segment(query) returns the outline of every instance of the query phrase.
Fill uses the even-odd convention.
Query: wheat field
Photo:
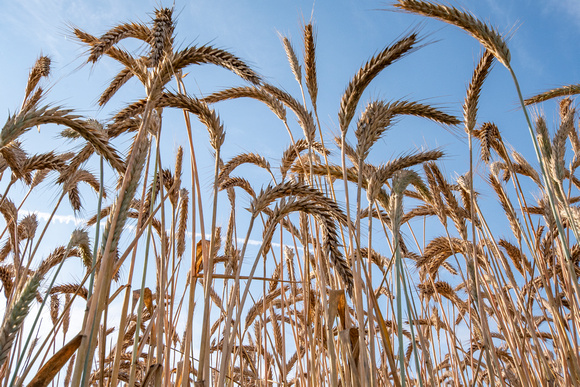
[[[579,191],[580,141],[574,95],[580,92],[579,84],[556,88],[535,95],[522,94],[508,39],[494,26],[459,8],[420,0],[397,0],[389,9],[439,21],[481,44],[481,54],[471,69],[459,115],[430,101],[411,98],[368,100],[367,93],[374,80],[396,63],[409,63],[428,38],[420,28],[411,28],[366,59],[345,84],[331,130],[319,110],[321,90],[316,24],[305,19],[298,39],[280,34],[280,41],[299,92],[295,96],[239,56],[214,44],[182,44],[175,31],[178,20],[175,9],[158,7],[143,21],[122,22],[100,35],[73,25],[68,33],[84,48],[83,61],[96,72],[105,60],[115,62],[119,70],[99,94],[97,105],[115,112],[108,119],[98,120],[52,100],[48,79],[54,64],[49,56],[41,54],[22,83],[23,101],[0,130],[0,277],[5,304],[0,336],[0,381],[3,386],[443,386],[580,386],[580,302]],[[220,117],[220,108],[248,100],[262,104],[283,130],[286,146],[276,150],[276,159],[251,151],[231,155],[223,151],[230,124]],[[375,160],[389,129],[400,127],[409,116],[438,126],[465,139],[461,153],[469,156],[469,165],[454,173],[446,172],[448,148],[410,148],[393,157]],[[491,72],[507,73],[518,112],[525,120],[534,160],[504,141],[501,126],[479,118],[480,97]],[[233,86],[198,94],[187,76],[207,66],[216,66],[236,77]],[[58,209],[67,206],[83,220],[71,235],[60,235],[55,248],[51,231]],[[168,115],[179,116],[182,144],[168,154],[161,147]],[[36,154],[28,151],[38,128],[58,127],[57,144]],[[56,198],[38,211],[50,215],[41,223],[36,213],[23,210],[34,193]],[[117,93],[131,83],[139,85],[143,98],[122,102]],[[548,99],[557,101],[556,123],[548,121],[539,106]],[[211,163],[201,165],[195,151],[210,149]],[[141,44],[133,50],[124,45],[129,38]],[[75,143],[75,151],[60,151],[66,143]]]

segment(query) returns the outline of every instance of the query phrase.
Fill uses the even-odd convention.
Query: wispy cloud
[[[62,215],[56,214],[52,216],[52,222],[56,222],[63,225],[69,225],[77,227],[82,226],[87,224],[88,219],[83,218],[72,215]],[[26,210],[21,210],[21,214],[25,216],[31,214],[35,214],[39,221],[47,222],[50,218],[51,214],[47,212],[32,211]],[[254,240],[250,239],[248,242],[249,245],[258,246],[262,245],[263,241],[259,240]],[[126,229],[134,232],[136,228],[131,225],[126,225]],[[244,243],[244,238],[237,238],[237,243]],[[280,244],[273,242],[271,246],[280,247]],[[201,238],[202,234],[200,233],[196,233],[196,238]],[[190,232],[186,232],[187,237],[191,238],[192,234]],[[209,234],[205,234],[205,238],[208,239],[212,236]],[[103,225],[107,222],[104,220],[100,223]]]
[[[57,222],[61,224],[72,224],[76,226],[83,224],[86,224],[87,219],[80,218],[73,215],[59,215],[55,214],[52,218],[52,222]],[[35,214],[39,220],[46,222],[50,219],[51,214],[47,212],[40,212],[36,211],[22,210],[21,213],[26,216],[26,215]]]

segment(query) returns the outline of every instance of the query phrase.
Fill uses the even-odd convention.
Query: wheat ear
[[[453,7],[419,0],[399,0],[395,7],[399,8],[405,11],[418,14],[429,17],[436,18],[450,24],[458,26],[470,34],[475,38],[501,62],[506,68],[510,68],[510,63],[511,55],[506,43],[500,34],[493,28],[485,24],[469,13],[461,11]]]
[[[314,110],[316,110],[317,103],[318,87],[316,69],[316,55],[315,57],[316,46],[312,22],[304,26],[304,47],[305,81],[311,100]]]
[[[345,134],[351,121],[354,116],[356,108],[363,92],[373,79],[385,68],[411,51],[417,41],[417,35],[413,33],[395,43],[394,45],[386,47],[382,52],[372,58],[360,69],[350,82],[341,100],[339,114],[339,123],[342,134]]]
[[[580,84],[575,84],[573,85],[569,85],[553,89],[536,95],[528,98],[524,101],[526,105],[534,104],[546,101],[555,98],[565,96],[570,96],[575,95],[580,93]]]
[[[30,278],[15,301],[6,312],[5,316],[6,316],[0,331],[0,366],[2,366],[7,359],[10,352],[17,333],[20,329],[29,311],[30,305],[36,296],[36,292],[40,284],[41,276],[37,274]]]

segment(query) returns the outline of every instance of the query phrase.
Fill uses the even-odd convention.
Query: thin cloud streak
[[[85,225],[87,224],[88,219],[77,217],[73,215],[61,215],[55,214],[52,218],[52,222],[57,222],[61,224],[74,225],[74,226]],[[50,219],[51,214],[47,212],[32,211],[26,210],[22,210],[21,213],[25,215],[35,214],[39,220],[46,222]],[[257,240],[249,240],[248,245],[261,246],[264,241]],[[136,229],[133,225],[126,225],[125,228],[134,232]],[[245,239],[241,238],[237,238],[238,243],[243,243]],[[272,242],[271,245],[273,246],[280,247],[279,243]],[[201,238],[202,234],[200,233],[196,233],[196,238]],[[186,234],[190,239],[192,235],[191,232],[186,232]],[[208,239],[211,237],[211,234],[205,234],[205,238]],[[105,225],[107,220],[102,220],[100,225]]]

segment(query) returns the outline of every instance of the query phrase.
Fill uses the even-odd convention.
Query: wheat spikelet
[[[75,362],[76,354],[73,354],[69,362],[65,376],[64,381],[64,385],[65,387],[69,387],[72,378],[72,374],[74,367]]]
[[[490,51],[486,50],[482,56],[475,70],[470,84],[468,88],[467,93],[463,107],[465,129],[468,134],[472,132],[475,126],[480,92],[484,82],[489,72],[494,58]]]
[[[430,167],[433,174],[438,183],[439,189],[445,198],[450,210],[450,214],[453,221],[458,231],[463,239],[467,239],[467,229],[464,216],[462,216],[462,212],[456,199],[451,190],[448,182],[446,181],[437,165],[431,162],[430,163]]]
[[[304,26],[304,47],[305,81],[314,109],[316,110],[317,102],[318,89],[316,69],[316,55],[315,57],[316,46],[312,23],[309,23]]]
[[[72,297],[71,294],[66,293],[65,298],[65,306],[63,312],[62,328],[63,332],[63,336],[67,337],[66,336],[70,325],[70,314]]]
[[[181,189],[179,193],[180,200],[179,213],[179,217],[177,231],[177,251],[178,257],[181,257],[185,251],[185,238],[187,226],[188,212],[188,206],[189,202],[188,197],[188,191],[185,189]]]
[[[331,261],[334,266],[336,271],[342,279],[348,293],[352,296],[352,293],[354,284],[353,275],[350,267],[344,257],[339,248],[339,238],[337,233],[335,224],[331,214],[324,213],[315,216],[322,225],[326,226],[322,228],[323,232],[322,237],[323,241],[322,244],[325,249],[330,255]]]
[[[313,116],[303,105],[286,92],[269,84],[263,85],[263,89],[279,100],[296,114],[300,125],[303,130],[305,137],[309,144],[314,142],[316,133],[316,129]]]
[[[92,266],[93,259],[92,254],[90,243],[87,231],[83,229],[75,229],[71,235],[68,246],[69,249],[77,248],[76,249],[85,267],[89,270]]]
[[[112,233],[111,247],[109,253],[115,252],[120,235],[125,223],[130,205],[132,201],[139,182],[149,146],[149,140],[144,136],[138,144],[133,143],[134,162],[131,168],[127,170],[124,179],[128,179],[128,183],[127,188],[122,198],[122,201],[116,200],[114,209],[112,213],[117,212],[118,217],[113,230],[111,230],[111,219],[108,220],[103,233],[103,243],[101,253],[104,253],[105,245],[109,237],[109,233]],[[131,159],[131,154],[128,158]]]
[[[78,185],[79,182],[84,182],[86,183],[97,192],[99,192],[100,184],[96,177],[88,171],[82,169],[78,169],[67,176],[63,172],[57,181],[63,183],[63,191],[69,195],[69,199],[71,203],[72,208],[77,212],[81,209],[82,205],[79,192]],[[103,191],[103,197],[107,197],[105,191]]]
[[[515,172],[529,177],[539,186],[542,186],[542,183],[538,173],[519,152],[513,151],[512,156],[515,162],[512,166],[514,167]]]
[[[401,156],[382,165],[377,172],[381,175],[381,180],[385,181],[397,172],[409,167],[431,161],[434,161],[444,156],[443,152],[439,150],[431,150],[429,151],[421,151]]]
[[[283,153],[282,158],[280,164],[280,171],[284,179],[292,166],[292,165],[298,157],[300,153],[308,149],[308,141],[304,139],[300,139],[288,147]],[[311,144],[311,148],[317,152],[322,155],[329,155],[330,151],[322,146],[322,144],[317,141],[315,141]]]
[[[209,46],[197,47],[193,46],[177,52],[173,56],[171,66],[175,72],[191,64],[211,63],[229,70],[233,72],[245,80],[255,85],[259,85],[261,81],[260,77],[245,63],[240,59],[226,51]]]
[[[300,84],[302,84],[302,74],[300,65],[294,49],[289,39],[284,36],[282,40],[285,52],[292,72],[295,77],[296,81]]]
[[[21,112],[26,112],[33,109],[37,107],[39,103],[44,96],[44,89],[40,87],[37,87],[34,93],[26,100],[25,101],[21,109]]]
[[[525,256],[524,256],[519,248],[504,239],[500,239],[498,242],[498,245],[504,248],[512,261],[515,267],[522,275],[526,275],[526,271],[531,274],[531,265]]]
[[[296,195],[305,196],[316,194],[318,190],[303,183],[288,181],[279,184],[275,186],[270,185],[266,188],[261,190],[260,194],[255,198],[251,204],[250,210],[254,215],[262,211],[275,200],[283,197]]]
[[[0,153],[4,166],[4,168],[9,167],[12,171],[12,172],[16,171],[18,173],[26,161],[27,156],[25,151],[21,148],[21,143],[17,140],[11,142],[4,148],[0,149]]]
[[[278,315],[274,311],[274,310],[271,304],[269,307],[270,321],[274,335],[274,339],[275,349],[278,354],[283,353],[285,347],[279,323],[278,322]]]
[[[0,249],[0,262],[4,261],[8,256],[12,250],[12,244],[10,238],[9,238]]]
[[[339,124],[342,133],[345,134],[351,121],[354,116],[357,105],[363,92],[371,81],[385,68],[412,50],[417,40],[417,34],[412,34],[403,38],[393,45],[386,48],[380,53],[368,61],[357,73],[350,82],[345,92],[342,96],[339,113]]]
[[[497,143],[500,139],[499,131],[497,127],[494,123],[487,122],[482,125],[480,129],[472,131],[473,135],[481,141],[481,157],[484,162],[489,163],[491,154],[489,153],[491,148],[497,149],[493,145]]]
[[[144,217],[140,220],[142,221],[141,225],[145,224],[146,220],[150,213],[152,200],[155,192],[155,200],[159,199],[159,194],[162,184],[169,191],[173,185],[173,177],[171,173],[168,169],[162,169],[158,174],[157,178],[152,181],[147,191],[143,205]],[[120,187],[122,183],[122,179],[120,179],[117,186]],[[134,209],[141,210],[140,208],[136,208]]]
[[[547,160],[551,159],[552,155],[552,146],[547,126],[544,117],[538,116],[535,122],[535,127],[539,144],[542,152],[542,156]]]
[[[2,197],[0,207],[0,212],[4,218],[6,223],[6,227],[9,228],[10,232],[14,232],[14,227],[17,226],[18,214],[18,210],[12,201],[6,197]]]
[[[0,266],[0,281],[1,281],[4,288],[4,293],[7,299],[8,299],[12,292],[14,284],[13,282],[14,272],[13,267],[12,265],[9,265],[5,266]]]
[[[9,167],[7,163],[2,154],[4,153],[4,149],[7,149],[5,148],[2,150],[0,150],[0,173],[2,173]]]
[[[262,156],[252,153],[245,153],[234,157],[227,162],[221,169],[218,178],[219,181],[223,180],[226,177],[238,166],[245,163],[249,163],[265,169],[270,171],[270,163]]]
[[[29,279],[18,296],[16,297],[14,302],[6,309],[4,321],[0,330],[0,366],[4,364],[12,348],[13,343],[17,333],[20,329],[29,310],[31,304],[34,299],[39,286],[41,277],[36,274]]]
[[[574,130],[574,123],[575,109],[565,105],[566,104],[560,104],[560,118],[561,122],[559,128],[554,136],[552,143],[552,148],[553,152],[549,161],[550,170],[553,179],[561,182],[566,175],[565,158],[565,151],[566,140],[569,136],[570,132]]]
[[[50,269],[56,266],[66,259],[71,257],[80,256],[81,254],[79,249],[75,248],[67,249],[63,246],[59,246],[52,251],[40,264],[36,272],[42,278],[47,274]]]
[[[83,121],[68,115],[58,115],[53,117],[49,117],[47,123],[53,123],[67,126],[76,132],[88,142],[93,145],[97,153],[102,156],[108,161],[110,165],[120,173],[124,173],[124,165],[116,150],[109,144],[107,136],[102,130],[102,126],[97,122],[93,120]]]
[[[87,61],[94,63],[113,46],[123,39],[130,37],[142,40],[146,42],[149,42],[151,35],[151,30],[144,24],[131,22],[119,25],[110,30],[96,41],[91,44],[90,53]],[[87,36],[82,34],[80,30],[75,30],[75,34],[81,39],[89,40]],[[78,35],[84,36],[82,38]]]
[[[28,158],[22,163],[20,171],[17,172],[22,175],[38,170],[58,170],[62,169],[65,165],[63,158],[51,151],[47,153],[39,154],[34,155]],[[33,182],[30,180],[30,184]]]
[[[43,107],[35,107],[25,111],[22,111],[15,115],[9,115],[6,123],[0,132],[0,148],[4,147],[31,128],[46,123],[50,123],[54,120],[62,117],[77,118],[76,116],[70,116],[69,114],[72,110],[61,109],[58,107],[50,108],[48,105]]]
[[[35,235],[38,224],[38,222],[36,214],[30,214],[22,218],[18,225],[18,233],[21,239],[33,239]]]
[[[175,108],[184,109],[198,116],[201,122],[207,127],[210,137],[210,145],[216,150],[220,148],[225,138],[225,134],[224,129],[219,117],[216,112],[208,107],[206,103],[202,102],[196,98],[187,96],[182,94],[164,93],[157,104],[159,108],[170,106]]]
[[[434,206],[428,205],[422,205],[424,206],[419,206],[411,209],[405,213],[403,215],[401,219],[401,223],[404,224],[414,218],[417,217],[437,215],[437,211]]]
[[[151,51],[150,58],[152,67],[156,67],[158,64],[163,54],[167,49],[166,45],[170,42],[171,36],[173,32],[172,9],[167,8],[155,9],[155,16],[153,28],[151,32]]]
[[[403,200],[403,192],[409,184],[416,184],[420,179],[419,175],[415,172],[410,170],[400,170],[393,173],[392,186],[392,192],[389,204],[389,214],[391,221],[391,226],[393,230],[397,230],[397,234],[400,227],[403,213],[402,198]],[[398,235],[396,235],[397,239]]]
[[[253,86],[249,86],[245,87],[238,87],[226,89],[222,91],[216,92],[200,100],[209,104],[231,99],[244,98],[252,98],[262,102],[267,105],[270,109],[280,120],[285,121],[286,119],[286,111],[283,104],[269,93],[260,88]]]
[[[371,148],[384,132],[390,124],[393,115],[391,111],[383,101],[369,103],[357,123],[357,128],[355,131],[355,135],[358,141],[356,147],[356,154],[361,160],[365,160],[367,157]]]
[[[257,197],[256,196],[255,192],[251,186],[248,180],[240,177],[228,177],[219,184],[219,190],[228,190],[234,187],[239,187],[243,189],[253,198]]]
[[[275,268],[273,272],[270,276],[269,287],[269,292],[271,292],[275,290],[280,282],[279,280],[280,280],[282,274],[283,266],[281,263],[276,263]]]
[[[290,247],[286,246],[285,245],[284,252],[284,257],[286,264],[286,268],[287,266],[289,281],[290,279],[292,286],[294,292],[296,287],[295,282],[295,275],[294,256],[294,252]]]
[[[113,123],[109,126],[108,131],[111,138],[116,137],[127,130],[129,128],[135,128],[130,131],[136,131],[140,126],[141,120],[138,116],[144,112],[146,103],[146,99],[141,99],[128,105],[115,114],[112,118]],[[135,125],[136,121],[140,124]],[[159,107],[165,107],[164,105]]]
[[[25,90],[25,95],[24,99],[27,100],[31,92],[35,89],[39,82],[42,77],[46,77],[50,74],[50,69],[51,59],[47,56],[40,56],[36,61],[34,66],[31,71],[29,75],[27,84]],[[31,106],[35,104],[34,102],[31,102]]]
[[[462,252],[464,248],[464,246],[461,239],[457,238],[436,237],[429,242],[423,253],[423,256],[416,262],[416,266],[424,272],[430,273],[431,275],[435,274],[443,262],[450,256],[455,253]]]
[[[134,74],[130,68],[125,68],[119,72],[113,79],[105,90],[99,98],[98,103],[100,106],[104,106],[124,84],[132,78]]]
[[[490,183],[496,193],[502,207],[510,224],[511,229],[515,236],[519,239],[521,238],[521,227],[518,220],[516,216],[512,205],[500,182],[498,180],[494,175],[490,174],[489,177]]]
[[[255,302],[253,306],[247,311],[245,322],[245,326],[248,327],[252,324],[262,310],[269,307],[274,300],[278,298],[281,294],[289,289],[289,286],[284,286],[284,288],[277,288],[267,294],[261,299]]]
[[[436,150],[432,150],[401,156],[394,160],[390,161],[372,171],[381,175],[375,179],[376,184],[384,183],[388,179],[392,177],[395,172],[428,161],[436,160],[444,155],[442,151]],[[335,165],[311,165],[305,161],[305,170],[319,176],[326,176],[330,175],[330,178],[343,179],[343,167]],[[358,178],[359,172],[356,167],[351,167],[346,170],[347,181],[358,184]],[[304,169],[295,165],[291,169],[292,172],[299,173],[305,173]],[[382,191],[377,196],[378,200],[389,202]],[[368,181],[364,176],[369,174],[363,174],[362,188],[367,189],[368,185]],[[405,191],[405,194],[411,194],[410,191]]]
[[[578,153],[580,153],[580,139],[574,123],[574,116],[571,119],[571,126],[568,133],[569,137],[575,157],[575,163],[578,158]],[[560,101],[559,105],[560,109],[560,118],[562,124],[570,112],[576,110],[571,106],[572,102],[571,98],[566,97]]]
[[[50,317],[53,324],[55,326],[58,321],[59,312],[60,304],[60,300],[57,294],[53,294],[51,295],[50,306]]]
[[[333,202],[318,191],[315,190],[311,195],[304,197],[298,197],[285,195],[276,206],[265,224],[263,236],[263,254],[265,255],[269,250],[274,229],[273,225],[277,224],[281,220],[287,215],[292,212],[300,212],[313,215],[322,227],[323,242],[322,245],[326,254],[329,254],[336,271],[342,279],[349,293],[352,294],[353,280],[353,276],[351,270],[339,249],[339,239],[336,230],[334,219],[338,219],[341,223],[346,224],[347,222],[346,216],[341,212]],[[274,189],[264,192],[252,203],[251,208],[252,213],[257,214],[258,210],[262,204],[262,202],[267,203],[269,198],[284,191],[288,184],[283,182],[278,190]],[[296,189],[296,193],[301,195],[308,190],[300,190]]]
[[[168,190],[172,192],[170,198],[172,205],[175,206],[177,202],[179,195],[181,187],[182,168],[183,160],[183,147],[179,146],[176,153],[175,167],[172,186]]]
[[[429,119],[436,122],[448,125],[456,125],[460,123],[459,119],[443,112],[430,105],[419,103],[419,102],[403,100],[397,100],[399,101],[392,102],[388,104],[390,109],[394,115],[410,115]]]
[[[524,102],[527,105],[535,104],[541,102],[554,98],[565,96],[571,96],[580,93],[580,87],[579,83],[574,85],[570,85],[557,88],[550,90],[526,99]]]
[[[469,13],[460,11],[453,7],[428,2],[420,0],[398,0],[398,4],[395,4],[396,7],[408,12],[438,19],[461,28],[470,34],[475,38],[501,62],[506,68],[510,69],[510,63],[511,55],[506,43],[498,32],[494,28],[487,25]]]

